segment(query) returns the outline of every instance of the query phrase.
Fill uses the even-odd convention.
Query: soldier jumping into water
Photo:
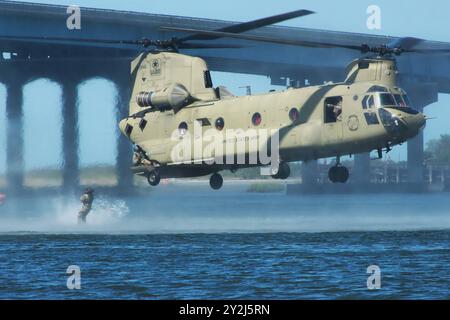
[[[78,214],[78,224],[85,224],[86,222],[86,218],[90,211],[91,211],[93,202],[94,200],[94,190],[90,188],[87,188],[84,193],[80,198],[81,203],[82,207]]]

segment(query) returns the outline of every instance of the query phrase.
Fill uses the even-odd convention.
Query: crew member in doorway
[[[341,120],[342,110],[342,100],[339,100],[337,104],[333,106],[335,107],[334,108],[333,111],[335,115],[336,121],[340,121]]]
[[[78,223],[81,224],[85,224],[86,222],[86,218],[90,211],[91,211],[93,202],[94,200],[94,190],[90,188],[87,188],[83,194],[80,198],[80,199],[82,206],[80,212],[79,210],[78,219]]]
[[[134,150],[133,161],[133,165],[136,166],[151,166],[151,161],[149,161],[144,152],[139,146],[135,146]]]

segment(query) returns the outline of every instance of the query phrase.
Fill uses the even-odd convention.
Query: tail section
[[[131,69],[132,78],[134,82],[133,91],[130,103],[130,115],[135,114],[147,108],[168,109],[173,109],[176,113],[182,108],[194,101],[209,101],[218,99],[216,93],[213,87],[209,70],[205,61],[197,57],[193,57],[170,52],[161,52],[159,53],[143,53],[132,62]]]

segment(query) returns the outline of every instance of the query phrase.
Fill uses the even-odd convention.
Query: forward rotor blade
[[[84,43],[118,44],[148,46],[153,45],[158,46],[162,45],[153,41],[145,39],[141,40],[116,40],[94,39],[72,38],[48,37],[19,36],[4,36],[0,35],[0,40],[5,40],[46,41],[56,42],[61,43],[61,42]],[[215,49],[238,48],[243,48],[243,46],[227,44],[215,44],[193,43],[180,43],[177,47],[181,49]]]
[[[309,47],[318,48],[334,48],[332,47],[361,51],[363,46],[355,45],[348,45],[336,44],[324,42],[314,42],[298,40],[290,39],[283,39],[260,36],[244,34],[238,34],[219,31],[210,31],[198,29],[185,28],[171,27],[163,27],[165,26],[159,28],[163,30],[196,33],[196,34],[212,36],[216,38],[233,38],[245,40],[262,42],[279,44],[288,45]]]
[[[118,40],[96,39],[73,38],[53,37],[46,37],[24,36],[10,36],[0,35],[0,40],[16,40],[23,41],[21,40],[30,41],[40,41],[44,42],[46,41],[57,42],[88,43],[112,44],[138,45],[145,45],[152,41],[150,40]]]
[[[232,33],[241,33],[277,23],[296,18],[309,15],[315,13],[315,12],[307,10],[298,10],[296,11],[290,12],[282,14],[260,19],[231,26],[216,30],[217,31]],[[220,38],[212,35],[198,34],[189,36],[178,40],[182,42],[192,40],[214,40]]]

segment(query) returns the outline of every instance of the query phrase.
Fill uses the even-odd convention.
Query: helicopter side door
[[[343,114],[345,106],[344,96],[333,96],[331,97],[327,97],[324,101],[324,128],[322,136],[322,142],[326,145],[333,145],[338,143],[342,141],[343,135]]]

